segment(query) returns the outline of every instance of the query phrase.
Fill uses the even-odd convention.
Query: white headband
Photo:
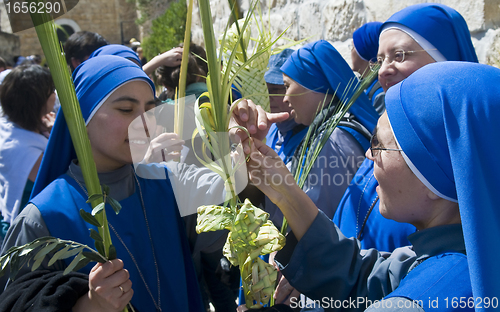
[[[402,31],[408,35],[416,42],[437,62],[442,62],[447,60],[436,47],[419,34],[411,29],[401,24],[395,23],[388,23],[382,28],[381,34],[386,31],[390,29],[396,29]]]

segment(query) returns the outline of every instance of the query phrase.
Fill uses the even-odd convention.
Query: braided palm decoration
[[[218,42],[222,45],[223,57],[223,72],[230,71],[230,76],[235,78],[234,85],[243,97],[250,99],[257,105],[261,106],[265,111],[270,112],[270,103],[267,85],[264,78],[271,54],[270,47],[273,43],[271,31],[260,24],[250,21],[241,35],[241,44],[239,34],[236,27],[238,22],[240,29],[245,23],[247,19],[241,19],[236,22],[222,35]],[[246,49],[248,48],[250,40],[255,41],[255,47],[254,52],[247,57],[255,56],[251,60],[247,61]],[[251,29],[254,28],[258,30],[258,38],[251,38]],[[234,55],[231,64],[227,62],[232,54]],[[245,50],[240,47],[243,46]]]
[[[247,198],[243,204],[234,214],[229,207],[213,206],[202,206],[198,208],[198,219],[196,229],[197,233],[226,229],[230,231],[223,250],[224,256],[235,266],[240,266],[242,281],[247,307],[252,308],[261,307],[268,303],[274,291],[274,287],[277,277],[277,271],[273,266],[259,258],[259,255],[265,255],[283,248],[285,242],[285,238],[268,218],[269,214],[254,206]]]

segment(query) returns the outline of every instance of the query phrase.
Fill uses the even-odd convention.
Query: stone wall
[[[493,64],[500,63],[500,0],[392,0],[263,0],[261,4],[262,11],[269,20],[273,33],[278,34],[288,28],[284,37],[296,40],[308,38],[306,42],[322,39],[330,41],[349,62],[350,60],[347,44],[354,30],[366,22],[378,20],[383,21],[395,12],[411,4],[426,2],[439,2],[454,8],[463,15],[469,26],[480,62]],[[164,12],[172,0],[151,0],[148,9],[151,18],[143,25],[140,32],[134,22],[137,17],[136,3],[130,3],[125,0],[80,0],[74,9],[63,16],[63,18],[72,19],[84,30],[98,32],[112,43],[122,43],[121,27],[123,27],[123,38],[126,42],[133,37],[141,40],[144,34],[148,34],[152,20]],[[228,0],[210,0],[215,31],[217,35],[222,33],[230,15]],[[37,54],[42,54],[34,29],[18,32],[21,44],[21,55]],[[203,36],[197,1],[194,2],[192,38],[195,43],[203,44]],[[242,12],[248,12],[250,0],[239,0],[239,5]],[[6,32],[5,20],[2,13],[2,30]],[[280,40],[277,45],[284,44],[285,40]]]
[[[0,31],[8,33],[12,33],[11,27],[3,0],[0,0]]]
[[[20,41],[19,37],[13,34],[7,33],[0,31],[0,57],[1,57],[12,65],[14,56],[20,55]]]
[[[420,0],[264,0],[262,7],[263,12],[270,10],[270,18],[271,30],[276,34],[280,33],[289,27],[284,37],[296,40],[308,38],[307,42],[323,39],[332,43],[350,63],[350,56],[347,46],[354,30],[366,22],[375,21],[384,21],[394,13],[407,6],[418,3],[437,2],[447,5],[457,10],[467,21],[480,62],[491,64],[500,64],[500,0],[434,0],[430,1]],[[229,14],[229,8],[226,1],[210,0],[216,33],[223,30]],[[193,40],[202,45],[203,39],[199,17],[199,13],[196,9],[193,15]],[[249,0],[240,0],[240,6],[244,12],[248,12]],[[278,44],[285,44],[282,39]]]

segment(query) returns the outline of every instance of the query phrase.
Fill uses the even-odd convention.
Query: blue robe
[[[122,209],[118,215],[114,214],[111,207],[107,205],[108,222],[113,226],[135,259],[155,300],[158,300],[158,284],[151,244],[152,240],[160,277],[161,301],[162,311],[203,311],[200,293],[183,224],[178,211],[171,185],[169,180],[148,180],[139,178],[151,236],[150,240],[137,185],[135,193],[120,202]],[[91,213],[91,205],[86,203],[87,196],[79,185],[69,175],[61,175],[31,201],[39,209],[51,235],[63,239],[76,241],[93,247],[93,241],[89,236],[89,228],[97,228],[83,221],[79,214],[81,208]],[[112,242],[116,248],[118,258],[122,259],[133,283],[134,295],[131,302],[139,311],[156,311],[155,306],[134,263],[129,254],[114,232],[110,229]],[[88,274],[95,263],[91,263],[79,271]],[[65,260],[68,265],[72,258]]]
[[[276,124],[272,124],[270,128],[268,133],[266,137],[266,144],[278,153],[278,154],[285,164],[289,162],[294,155],[295,151],[301,142],[308,131],[308,127],[297,125],[292,129],[286,132],[284,136],[283,135]],[[277,145],[278,141],[281,141],[280,147],[278,150]]]
[[[396,290],[383,299],[395,297],[403,297],[417,302],[423,307],[425,311],[439,311],[443,312],[450,311],[474,311],[475,302],[473,300],[471,284],[467,262],[467,258],[464,254],[455,252],[437,255],[429,258],[423,261],[405,276]]]

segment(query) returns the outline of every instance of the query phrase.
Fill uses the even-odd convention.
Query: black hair
[[[74,71],[72,64],[71,59],[74,58],[80,62],[84,61],[96,50],[101,47],[109,44],[109,42],[97,33],[86,31],[80,31],[74,33],[69,37],[64,45],[66,60],[72,71]]]
[[[37,132],[43,130],[42,116],[48,113],[47,108],[47,100],[55,90],[54,84],[49,70],[44,68],[39,65],[20,65],[13,69],[5,78],[0,86],[0,100],[3,111],[10,121],[15,123],[26,130]]]
[[[198,58],[199,56],[206,59],[206,55],[205,50],[201,47],[191,43],[188,65],[186,80],[186,86],[201,80],[204,81],[204,79],[207,75],[208,67],[205,61]],[[167,98],[173,99],[174,92],[178,85],[180,73],[180,64],[179,66],[173,67],[162,66],[157,69],[157,72],[160,77],[159,79],[161,84],[167,88],[168,88]],[[205,65],[200,67],[200,64]],[[198,55],[197,57],[194,54]]]
[[[192,43],[190,45],[190,52],[195,55],[195,57],[196,61],[200,68],[204,71],[205,75],[205,77],[208,73],[208,66],[206,52],[204,48],[196,44]]]
[[[0,69],[2,66],[5,70],[8,66],[6,65],[8,65],[6,61],[1,57],[0,58]]]

